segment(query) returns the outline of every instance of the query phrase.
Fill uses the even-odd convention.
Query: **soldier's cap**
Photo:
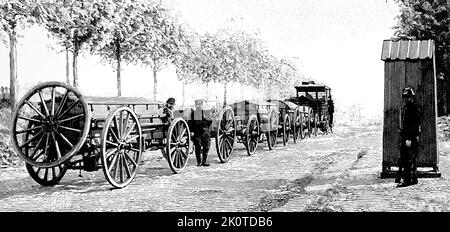
[[[175,99],[171,97],[167,99],[166,103],[169,104],[175,104]]]
[[[205,100],[201,99],[196,99],[195,101],[195,105],[197,105],[201,104],[205,102]]]
[[[415,96],[415,93],[412,87],[405,87],[402,92],[402,98],[412,97]]]

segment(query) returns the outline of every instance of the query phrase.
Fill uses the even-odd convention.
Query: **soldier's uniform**
[[[417,183],[417,171],[416,162],[419,142],[418,140],[420,133],[420,123],[421,125],[420,116],[420,110],[418,106],[414,103],[414,99],[415,94],[413,88],[408,87],[403,90],[403,98],[405,99],[405,103],[402,109],[401,114],[400,143],[400,154],[398,176],[397,174],[396,182],[400,182],[401,178],[404,181],[397,186],[401,187],[406,186]]]
[[[175,99],[173,98],[169,98],[166,102],[165,106],[164,104],[163,113],[164,113],[166,117],[166,121],[169,125],[171,123],[174,117],[173,111],[175,103]]]
[[[212,124],[212,120],[207,115],[206,117],[201,107],[198,107],[203,104],[203,100],[195,100],[196,109],[192,112],[191,117],[192,122],[191,127],[193,134],[193,141],[195,148],[195,152],[198,166],[210,166],[207,162],[207,158],[211,143],[211,136],[209,130],[210,125]]]
[[[333,122],[334,107],[334,103],[330,96],[328,101],[327,102],[328,108],[329,120],[329,124],[330,128],[332,128],[334,123]]]

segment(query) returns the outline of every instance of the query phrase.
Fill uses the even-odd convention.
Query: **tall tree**
[[[148,7],[141,13],[144,18],[143,24],[144,30],[143,36],[139,38],[141,46],[140,46],[138,54],[140,54],[139,61],[152,68],[152,73],[154,84],[153,98],[156,99],[158,92],[158,82],[157,73],[167,66],[170,63],[174,61],[176,55],[179,51],[180,44],[184,44],[183,34],[179,27],[176,19],[167,8],[166,8],[159,2]]]
[[[147,8],[151,6],[143,1],[139,1],[115,0],[108,10],[104,15],[107,26],[104,33],[108,41],[100,46],[96,48],[97,52],[108,62],[116,66],[117,90],[117,96],[121,96],[121,64],[124,62],[129,63],[136,62],[140,46],[142,46],[140,43],[139,37],[145,37],[145,24],[143,23],[146,19],[141,15]]]
[[[41,22],[45,19],[43,17],[46,13],[40,1],[24,0],[0,0],[0,33],[2,32],[6,33],[9,41],[8,45],[10,50],[9,54],[10,66],[10,95],[12,108],[14,108],[17,101],[18,82],[17,77],[17,34],[19,29],[24,27],[30,23]]]
[[[440,115],[447,114],[450,107],[450,37],[449,33],[450,29],[450,7],[447,0],[396,0],[396,2],[400,8],[400,15],[397,16],[397,24],[394,28],[396,28],[395,37],[409,39],[431,39],[435,41],[436,45],[436,70],[438,78],[438,114]]]
[[[105,34],[104,30],[109,27],[104,20],[104,16],[110,9],[111,2],[104,0],[55,0],[46,5],[46,7],[50,13],[47,18],[45,26],[56,38],[60,39],[65,48],[72,50],[72,61],[73,83],[74,88],[78,86],[78,57],[81,51],[86,47],[91,49],[99,44],[104,43],[105,39]]]

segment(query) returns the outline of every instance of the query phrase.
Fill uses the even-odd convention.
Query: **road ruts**
[[[309,209],[295,203],[300,199],[309,198],[318,198],[322,193],[312,194],[315,188],[332,185],[348,172],[357,158],[357,154],[363,149],[373,150],[381,145],[381,127],[352,127],[336,128],[337,133],[308,138],[296,144],[291,140],[287,147],[283,147],[280,141],[274,151],[269,151],[266,144],[262,144],[254,155],[248,157],[244,147],[239,144],[229,162],[224,164],[220,163],[213,149],[208,157],[211,167],[196,167],[195,156],[191,156],[187,167],[181,174],[172,174],[166,161],[159,152],[152,152],[145,155],[146,160],[141,167],[134,181],[124,189],[112,189],[100,171],[91,173],[83,172],[81,178],[78,172],[69,170],[59,185],[48,187],[39,186],[29,177],[24,168],[10,168],[1,170],[0,179],[0,211],[7,211],[271,211],[283,211],[289,207],[293,211],[314,210],[314,201],[308,201]]]

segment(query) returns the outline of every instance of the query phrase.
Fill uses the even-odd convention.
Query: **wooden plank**
[[[384,71],[384,102],[383,123],[383,138],[382,142],[383,150],[383,163],[384,163],[388,162],[389,158],[389,141],[388,137],[390,128],[389,127],[390,123],[389,112],[390,104],[389,106],[390,98],[390,83],[391,69],[393,62],[387,61],[385,62]]]
[[[437,145],[436,120],[436,104],[435,81],[435,76],[434,72],[433,63],[431,59],[421,60],[422,66],[422,70],[423,80],[425,88],[423,112],[422,131],[423,144],[426,144],[426,148],[423,152],[427,152],[427,159],[421,161],[428,163],[433,163],[437,164],[438,160]]]
[[[398,58],[399,47],[399,43],[394,41],[393,40],[391,45],[389,57],[394,60]]]
[[[410,44],[409,55],[409,59],[417,59],[419,56],[419,41],[411,41]]]
[[[402,40],[398,42],[400,43],[399,45],[400,49],[399,51],[398,58],[403,60],[406,59],[408,50],[408,41],[406,40]]]
[[[391,42],[390,40],[384,40],[382,45],[382,49],[381,60],[384,60],[389,59],[389,52],[390,52],[389,50]],[[386,72],[386,69],[385,70]]]
[[[85,98],[88,104],[97,105],[128,105],[132,104],[143,105],[149,104],[147,105],[164,105],[164,103],[159,101],[144,98],[134,97],[97,97],[87,96]]]

